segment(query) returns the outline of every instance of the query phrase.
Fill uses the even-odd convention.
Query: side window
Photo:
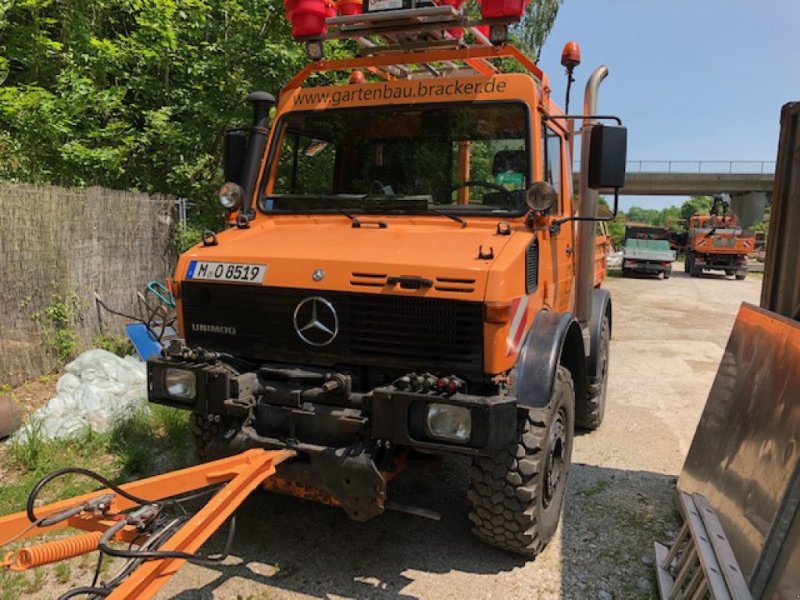
[[[280,194],[303,193],[331,193],[333,189],[333,181],[336,152],[334,145],[322,140],[317,139],[295,132],[286,132],[284,136],[274,192]]]
[[[561,165],[562,151],[562,141],[560,136],[547,127],[543,127],[543,132],[544,146],[543,150],[544,162],[544,179],[552,184],[559,198],[559,206],[560,212],[563,212],[563,202],[561,180],[562,169]]]

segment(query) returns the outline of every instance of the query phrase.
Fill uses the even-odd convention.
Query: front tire
[[[537,556],[555,534],[563,505],[573,446],[575,392],[571,375],[566,368],[558,366],[550,403],[544,408],[519,407],[516,440],[506,449],[489,456],[475,457],[470,473],[470,488],[468,494],[470,505],[469,518],[473,525],[472,532],[487,544],[530,558]]]
[[[599,428],[603,421],[606,401],[611,329],[607,313],[603,318],[598,347],[596,374],[595,381],[587,386],[587,396],[585,401],[576,403],[575,418],[576,426],[583,429],[592,430]]]

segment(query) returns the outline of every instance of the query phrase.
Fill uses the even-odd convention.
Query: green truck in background
[[[667,279],[671,276],[672,264],[676,257],[676,252],[671,249],[668,238],[669,232],[658,228],[627,227],[623,250],[622,275],[626,277],[636,273],[658,276],[663,274],[663,279]],[[646,229],[655,231],[643,231]]]

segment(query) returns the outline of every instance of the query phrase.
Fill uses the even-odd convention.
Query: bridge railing
[[[683,174],[775,174],[776,161],[688,161],[680,160],[676,161],[668,160],[662,161],[648,160],[638,161],[627,161],[626,168],[628,173]],[[573,166],[576,173],[579,169],[579,164],[577,161]]]

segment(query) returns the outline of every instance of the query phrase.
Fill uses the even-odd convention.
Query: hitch
[[[128,558],[128,562],[119,575],[105,584],[87,589],[86,593],[113,599],[150,599],[186,561],[218,561],[225,557],[211,558],[195,554],[211,535],[232,517],[239,506],[254,490],[275,474],[277,464],[295,456],[295,451],[253,449],[234,456],[117,486],[97,475],[83,469],[65,469],[47,476],[33,489],[27,510],[0,518],[0,547],[21,539],[68,527],[89,532],[8,552],[0,562],[0,568],[20,571],[68,559],[98,550],[104,555]],[[47,482],[65,473],[87,475],[109,485],[105,489],[36,508],[37,517],[33,510],[35,495]],[[185,512],[180,502],[197,497],[197,493],[182,499],[178,496],[199,491],[214,494],[195,515],[171,519],[159,519],[164,508],[173,505]],[[123,541],[139,547],[132,550],[119,550],[107,545],[113,541]],[[232,542],[232,527],[227,546]]]

